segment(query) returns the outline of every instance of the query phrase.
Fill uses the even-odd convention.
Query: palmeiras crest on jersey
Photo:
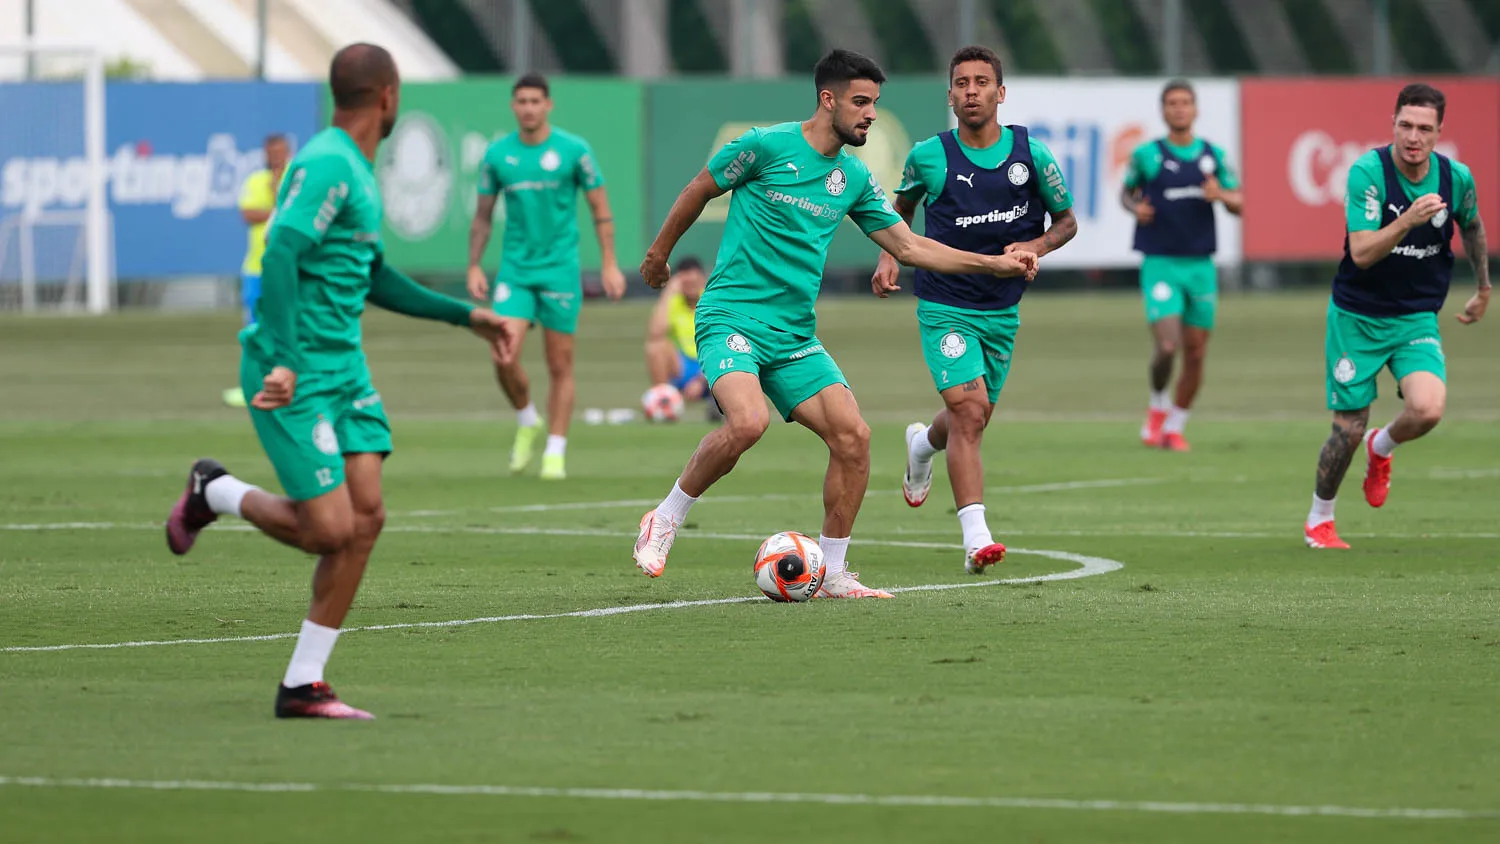
[[[1007,178],[1014,186],[1021,186],[1026,184],[1030,177],[1030,173],[1029,169],[1025,163],[1017,161],[1010,166],[1007,170]]]
[[[845,190],[847,186],[847,176],[841,168],[836,167],[829,173],[825,179],[825,188],[830,195],[835,196],[841,195]]]
[[[966,351],[967,346],[966,341],[962,336],[954,332],[950,332],[943,337],[940,342],[940,350],[943,355],[948,358],[957,358],[963,355]]]
[[[1345,356],[1339,359],[1336,363],[1333,372],[1333,377],[1336,382],[1342,384],[1350,383],[1357,376],[1357,370],[1355,365],[1349,357]]]
[[[339,442],[333,427],[327,419],[320,417],[313,427],[312,436],[314,446],[321,452],[327,455],[335,455],[339,453]]]
[[[749,353],[751,349],[749,342],[741,335],[736,333],[729,336],[726,341],[727,347],[732,351],[738,353]]]

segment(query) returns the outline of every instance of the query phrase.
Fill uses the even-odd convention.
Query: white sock
[[[242,517],[241,506],[244,498],[248,492],[260,489],[231,475],[224,475],[209,482],[204,488],[204,493],[210,508],[216,514]]]
[[[1165,411],[1169,410],[1172,406],[1172,401],[1169,397],[1168,390],[1164,389],[1159,391],[1153,389],[1150,394],[1150,402],[1149,407],[1154,410]]]
[[[981,503],[975,503],[958,510],[957,513],[963,533],[963,540],[966,551],[972,551],[977,550],[993,543],[993,538],[985,519],[986,507]]]
[[[562,456],[565,452],[567,439],[563,436],[553,435],[549,435],[544,452],[545,456]]]
[[[675,525],[680,526],[685,520],[690,509],[698,499],[685,493],[678,482],[674,482],[674,488],[656,509],[657,514],[666,517]]]
[[[284,678],[283,685],[292,688],[322,681],[324,669],[340,633],[339,629],[326,627],[304,619],[295,649]]]
[[[1326,522],[1333,521],[1336,499],[1323,500],[1315,494],[1313,498],[1313,503],[1306,524],[1310,528]]]
[[[1190,411],[1172,404],[1168,410],[1163,426],[1163,433],[1183,433]]]
[[[831,580],[847,571],[846,553],[850,541],[850,537],[838,538],[831,538],[820,535],[819,544],[824,556],[825,570],[825,580]]]
[[[939,450],[932,445],[929,438],[930,427],[923,430],[920,434],[913,438],[911,452],[913,458],[922,462],[930,461]]]
[[[522,427],[531,427],[537,425],[540,421],[538,412],[534,403],[529,402],[525,407],[517,411],[518,415],[518,425]]]
[[[1389,425],[1380,429],[1370,441],[1370,447],[1373,452],[1381,457],[1390,457],[1394,450],[1399,444],[1389,435]]]

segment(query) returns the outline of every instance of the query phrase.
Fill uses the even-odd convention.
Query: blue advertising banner
[[[272,132],[286,133],[294,149],[320,127],[321,96],[319,84],[228,82],[189,84],[120,82],[107,85],[106,153],[117,277],[123,279],[193,274],[237,274],[246,248],[246,228],[236,207],[244,177],[263,166],[262,141]],[[23,212],[65,212],[83,209],[87,188],[87,169],[83,155],[82,93],[75,83],[0,84],[0,112],[8,116],[0,132],[0,223]],[[12,271],[0,266],[0,274],[11,276]]]

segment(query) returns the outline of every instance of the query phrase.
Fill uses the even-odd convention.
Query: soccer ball
[[[678,420],[681,416],[684,403],[681,393],[670,384],[662,383],[651,387],[642,396],[641,403],[646,419],[652,422],[670,422]]]
[[[816,542],[804,534],[787,531],[770,536],[757,550],[754,563],[754,575],[757,586],[768,598],[778,602],[803,602],[813,597],[822,586],[826,570],[821,549]]]

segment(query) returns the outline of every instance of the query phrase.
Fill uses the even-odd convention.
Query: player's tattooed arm
[[[1488,305],[1491,291],[1488,250],[1486,235],[1481,217],[1476,214],[1468,225],[1462,227],[1462,241],[1476,276],[1476,292],[1466,304],[1464,310],[1457,315],[1457,319],[1464,324],[1472,324],[1483,317]]]
[[[1051,215],[1052,223],[1040,238],[1030,241],[1011,244],[1006,247],[1005,252],[1021,250],[1034,252],[1039,258],[1063,246],[1077,234],[1078,226],[1076,217],[1070,208]]]
[[[1330,500],[1336,496],[1352,459],[1364,437],[1369,417],[1369,407],[1356,411],[1335,413],[1331,433],[1320,454],[1317,473],[1316,492],[1319,498]]]

